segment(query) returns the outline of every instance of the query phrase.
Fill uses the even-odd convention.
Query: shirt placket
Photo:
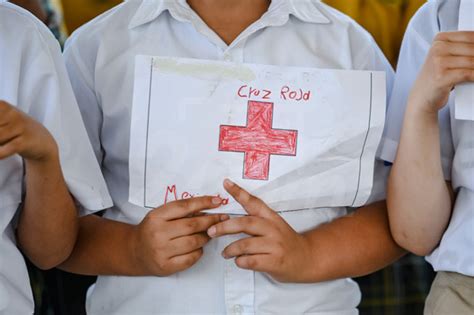
[[[235,265],[235,260],[225,260],[224,275],[225,303],[227,314],[231,315],[254,314],[255,288],[255,274],[253,271],[241,269]],[[240,236],[229,236],[229,241],[232,242],[239,240]]]
[[[222,61],[230,62],[243,63],[244,61],[244,52],[245,40],[241,40],[238,44],[233,46],[226,49],[217,48],[218,50],[217,54]]]
[[[173,17],[178,20],[184,22],[191,23],[195,29],[197,31],[208,39],[211,43],[215,45],[217,50],[217,58],[223,61],[240,63],[244,62],[244,50],[247,40],[255,33],[268,26],[284,24],[288,19],[288,14],[285,12],[267,14],[260,20],[256,22],[245,30],[228,46],[214,31],[209,28],[191,8],[187,4],[177,3],[169,9]]]
[[[228,62],[244,63],[244,49],[248,39],[256,32],[268,26],[282,24],[289,18],[286,16],[269,16],[263,21],[257,22],[247,29],[229,46],[221,39],[201,20],[188,8],[182,6],[177,10],[172,12],[175,18],[191,23],[198,32],[207,37],[209,41],[215,45],[217,50],[217,59]],[[237,267],[234,260],[226,260],[224,263],[224,293],[226,313],[230,315],[255,314],[255,272],[242,269]],[[226,242],[230,243],[239,240],[242,236],[226,236]]]

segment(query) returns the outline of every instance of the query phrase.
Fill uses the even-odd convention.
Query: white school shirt
[[[115,204],[106,214],[108,218],[134,224],[139,223],[149,210],[129,203],[129,148],[135,56],[140,54],[229,61],[245,63],[342,69],[361,69],[386,71],[390,88],[393,71],[371,36],[349,18],[317,1],[305,0],[273,0],[268,11],[228,46],[210,29],[184,1],[132,0],[127,1],[92,21],[74,33],[67,43],[65,53],[66,63],[84,120]],[[357,314],[356,308],[360,300],[360,292],[356,283],[349,279],[344,279],[315,284],[284,284],[276,282],[267,275],[238,269],[232,260],[226,261],[220,256],[224,247],[242,236],[226,236],[212,241],[205,247],[202,259],[190,269],[167,277],[136,277],[100,276],[87,301],[87,314],[261,314],[268,313],[291,314],[307,313],[320,314]],[[346,214],[346,208],[331,208],[288,213],[282,215],[297,231],[308,230]],[[380,181],[377,187],[384,187],[384,177],[379,175]]]
[[[455,272],[474,277],[474,122],[454,119],[454,93],[452,93],[448,103],[439,113],[439,118],[442,162],[445,179],[451,181],[454,189],[457,194],[451,219],[439,245],[427,258],[436,271],[442,271]],[[457,31],[459,14],[460,0],[434,0],[425,4],[413,18],[408,28],[404,39],[391,100],[389,106],[386,129],[380,152],[380,157],[388,161],[394,160],[402,126],[403,118],[409,93],[426,58],[435,36],[439,31]]]
[[[91,146],[78,109],[62,58],[59,45],[47,28],[28,12],[12,4],[0,2],[0,99],[15,105],[20,109],[45,125],[56,139],[60,150],[61,163],[66,181],[71,192],[81,205],[82,215],[109,207],[112,203]],[[0,161],[0,315],[15,315],[32,314],[34,308],[32,295],[26,267],[20,252],[16,246],[14,227],[15,217],[20,210],[21,202],[25,192],[22,187],[24,175],[22,159],[18,155]],[[41,216],[41,205],[37,205],[38,216]],[[38,246],[47,246],[47,244],[38,244]]]

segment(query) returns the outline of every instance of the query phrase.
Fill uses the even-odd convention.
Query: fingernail
[[[216,234],[216,228],[217,227],[213,226],[209,228],[207,232],[207,233],[210,237],[214,237]]]
[[[227,215],[221,215],[219,218],[221,222],[224,221],[226,221],[230,219],[231,218]]]
[[[215,205],[220,205],[222,203],[222,199],[219,197],[213,197],[212,199],[212,203]]]
[[[236,184],[229,179],[225,179],[224,182],[224,187],[226,188],[230,188]]]
[[[228,259],[229,257],[224,253],[226,252],[222,252],[221,254],[224,259]]]

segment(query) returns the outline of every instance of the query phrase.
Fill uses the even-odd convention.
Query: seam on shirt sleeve
[[[93,79],[87,70],[88,69],[77,50],[74,46],[72,46],[69,44],[66,49],[64,56],[65,57],[66,65],[70,62],[74,63],[75,67],[74,71],[77,69],[79,72],[81,78],[87,86],[92,91],[94,91],[94,81]],[[69,74],[71,69],[72,68],[68,67],[67,67]],[[71,57],[66,56],[70,53]]]
[[[22,12],[23,9],[18,9],[11,7],[7,5],[3,7],[12,12],[12,13],[20,16],[35,30],[36,34],[40,41],[43,49],[43,51],[47,51],[50,64],[55,65],[52,55],[51,46],[49,42],[57,44],[58,51],[60,51],[60,47],[59,43],[54,37],[54,36],[46,26],[39,22],[35,22],[35,17],[31,15],[28,11]],[[47,36],[50,36],[50,39],[48,40]]]

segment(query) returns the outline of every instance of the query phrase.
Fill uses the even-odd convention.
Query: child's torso
[[[387,70],[381,64],[375,65],[373,53],[366,34],[353,28],[350,23],[334,25],[322,15],[314,23],[304,22],[297,18],[274,14],[268,16],[244,31],[229,48],[210,30],[195,17],[178,9],[163,13],[148,23],[136,23],[135,27],[128,28],[139,2],[130,1],[109,16],[108,26],[102,30],[97,50],[94,72],[95,90],[103,115],[100,137],[104,154],[103,169],[115,207],[107,212],[106,217],[126,222],[139,223],[148,210],[135,206],[128,202],[129,176],[129,148],[134,76],[134,61],[136,55],[168,56],[249,63],[341,69]],[[357,314],[356,307],[360,299],[359,289],[352,280],[346,279],[317,284],[285,284],[277,283],[264,274],[241,270],[231,261],[224,261],[219,253],[236,237],[226,237],[213,241],[205,247],[203,258],[191,269],[169,277],[156,278],[100,277],[88,302],[88,314],[118,313],[123,314],[182,313],[205,314],[229,312],[235,314],[277,312],[282,313]],[[346,209],[342,208],[311,210],[284,214],[284,218],[298,231],[308,230],[346,214]],[[114,19],[114,14],[123,16]]]

